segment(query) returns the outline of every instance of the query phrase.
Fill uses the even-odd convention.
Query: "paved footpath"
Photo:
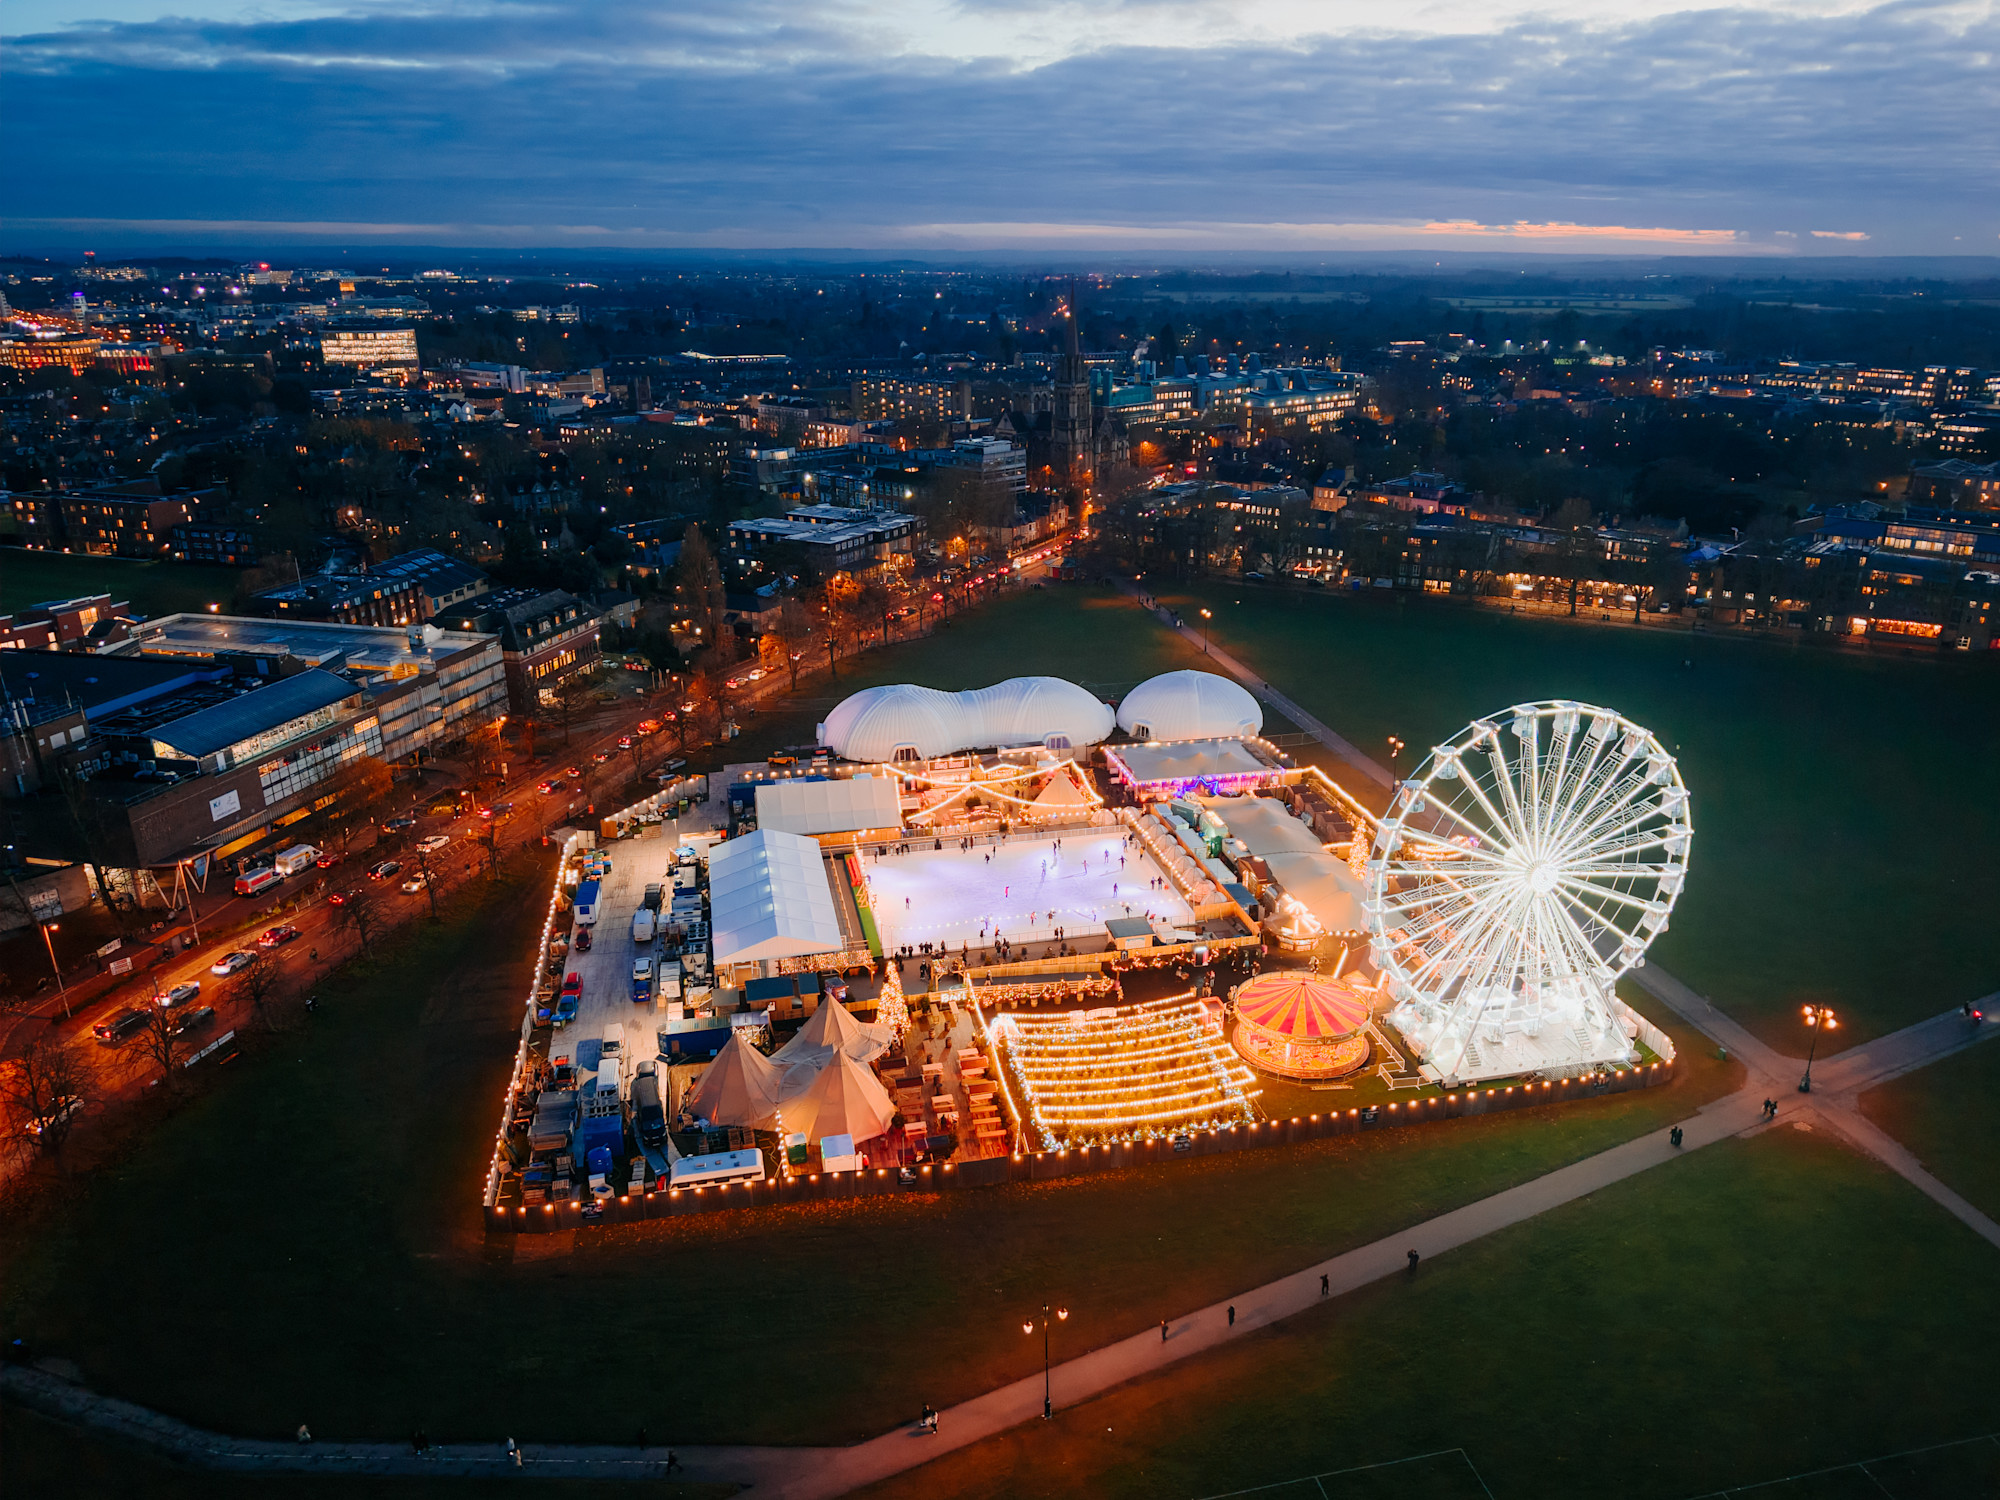
[[[1299,1314],[1329,1298],[1405,1272],[1410,1249],[1427,1259],[1535,1217],[1718,1140],[1766,1129],[1763,1099],[1779,1100],[1778,1125],[1809,1115],[1899,1173],[1998,1248],[2000,1226],[1927,1173],[1913,1155],[1861,1115],[1855,1102],[1865,1090],[1988,1038],[1996,1026],[1973,1027],[1956,1009],[1816,1063],[1814,1094],[1795,1092],[1799,1062],[1774,1051],[1670,974],[1650,964],[1632,976],[1653,996],[1740,1059],[1750,1076],[1739,1091],[1703,1106],[1682,1123],[1685,1144],[1675,1149],[1660,1130],[1172,1320],[1164,1341],[1155,1328],[1064,1362],[1051,1371],[1052,1399],[1064,1408]],[[40,1369],[0,1364],[0,1393],[65,1420],[116,1433],[195,1465],[237,1471],[396,1474],[493,1474],[512,1466],[504,1447],[446,1444],[419,1458],[406,1445],[333,1443],[291,1444],[240,1440],[205,1432],[129,1403],[104,1398]],[[918,1432],[913,1422],[853,1446],[832,1448],[690,1446],[675,1450],[681,1478],[742,1484],[752,1495],[812,1500],[843,1495],[1039,1417],[1043,1382],[1031,1376],[943,1411],[937,1436]],[[536,1446],[525,1450],[523,1471],[547,1477],[666,1478],[665,1448]],[[1343,756],[1387,783],[1392,777],[1351,745],[1269,691],[1248,671],[1211,648],[1210,655]]]

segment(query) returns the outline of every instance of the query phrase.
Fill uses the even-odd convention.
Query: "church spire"
[[[1081,354],[1078,326],[1078,308],[1075,279],[1073,275],[1069,281],[1067,333],[1066,338],[1066,353],[1071,357],[1080,358]]]

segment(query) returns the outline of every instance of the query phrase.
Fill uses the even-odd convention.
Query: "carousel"
[[[1375,991],[1351,978],[1329,978],[1299,970],[1261,974],[1242,985],[1233,993],[1236,1021],[1233,1042],[1238,1052],[1257,1069],[1283,1077],[1313,1081],[1342,1078],[1364,1067],[1371,1053],[1367,1033]]]

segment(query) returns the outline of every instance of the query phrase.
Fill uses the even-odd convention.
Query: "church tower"
[[[1057,362],[1050,441],[1050,464],[1060,478],[1073,485],[1088,486],[1093,468],[1093,416],[1088,371],[1080,346],[1075,283],[1072,277],[1069,290],[1065,349]]]

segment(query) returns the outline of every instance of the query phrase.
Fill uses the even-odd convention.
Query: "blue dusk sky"
[[[1691,10],[1613,0],[1453,0],[1388,6],[1344,0],[602,0],[185,0],[3,0],[0,103],[7,244],[329,242],[469,246],[1203,252],[1523,250],[1751,255],[1992,255],[2000,251],[2000,1],[1873,4],[1810,0]]]

